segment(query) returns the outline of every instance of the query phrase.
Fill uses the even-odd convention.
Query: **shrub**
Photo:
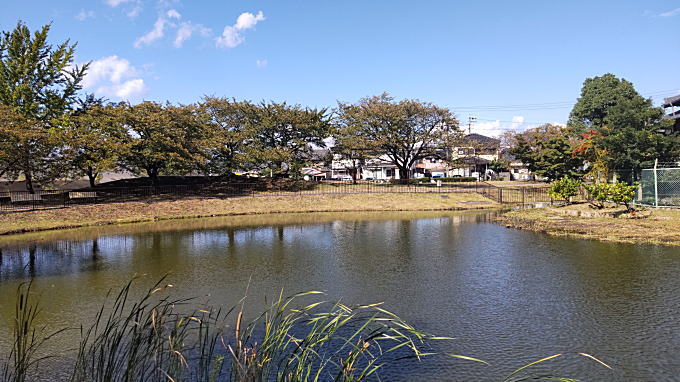
[[[440,181],[443,183],[471,182],[478,180],[474,177],[440,177],[436,178],[424,177],[422,178],[412,178],[408,180],[408,184],[430,184],[432,180],[436,181]],[[390,184],[404,184],[404,179],[390,179]]]
[[[636,182],[632,185],[621,182],[615,184],[599,183],[601,184],[587,185],[584,186],[589,193],[590,204],[597,208],[604,208],[604,202],[609,201],[620,205],[624,205],[628,211],[630,208],[630,202],[634,200],[636,191],[640,184]]]
[[[598,183],[600,184],[584,185],[584,188],[588,191],[589,195],[588,199],[591,206],[600,209],[604,208],[604,203],[610,199],[611,191],[611,186],[606,183]]]
[[[477,181],[477,177],[445,177],[443,178],[438,178],[438,180],[440,180],[445,183],[450,182],[473,182]]]
[[[569,205],[571,202],[571,198],[578,195],[579,189],[582,183],[579,179],[575,179],[564,176],[564,177],[554,182],[549,189],[548,193],[552,198],[559,199],[564,199]]]
[[[611,193],[610,198],[611,201],[617,204],[621,204],[625,206],[627,210],[631,210],[629,203],[634,200],[636,192],[639,186],[638,182],[633,183],[633,185],[628,185],[622,182],[620,182],[610,186]]]

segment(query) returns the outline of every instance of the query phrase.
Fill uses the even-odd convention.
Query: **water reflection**
[[[674,380],[680,366],[677,350],[680,340],[675,316],[680,306],[680,254],[677,248],[612,244],[555,238],[539,234],[508,229],[491,223],[493,213],[462,213],[289,215],[284,217],[223,218],[165,222],[64,232],[3,241],[0,260],[0,346],[6,341],[16,285],[32,277],[42,294],[47,323],[58,328],[92,315],[110,288],[119,286],[136,274],[147,274],[152,281],[168,273],[180,296],[198,296],[204,301],[229,306],[241,298],[248,284],[252,313],[264,306],[264,296],[275,297],[282,288],[291,293],[306,290],[326,290],[330,299],[342,298],[346,304],[381,302],[406,319],[428,331],[458,338],[447,351],[479,357],[500,366],[482,370],[478,365],[437,359],[387,370],[387,380],[411,380],[416,377],[435,380],[493,380],[527,362],[555,353],[582,352],[595,354],[616,367],[612,372],[575,356],[560,362],[561,370],[585,380]]]

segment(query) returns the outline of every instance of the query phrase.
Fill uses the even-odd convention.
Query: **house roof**
[[[489,163],[490,161],[486,159],[480,157],[474,156],[468,156],[461,158],[457,159],[457,161],[463,163],[473,165],[480,165]]]
[[[324,161],[326,157],[330,151],[329,149],[314,149],[312,150],[307,152],[303,152],[301,156],[306,159],[314,161]]]
[[[326,174],[325,173],[317,169],[313,168],[303,168],[302,167],[301,172],[303,175],[316,176],[323,176]]]
[[[664,115],[664,118],[669,119],[680,119],[680,110],[678,110],[674,113],[671,113],[667,115]]]
[[[664,103],[662,104],[662,108],[663,107],[680,106],[680,95],[676,95],[676,96],[665,98],[664,99]]]
[[[479,134],[475,133],[465,135],[465,142],[476,143],[489,147],[496,147],[500,146],[500,139],[498,139]]]

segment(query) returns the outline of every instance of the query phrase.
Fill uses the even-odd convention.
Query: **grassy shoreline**
[[[652,210],[650,216],[638,219],[603,216],[592,217],[586,216],[576,216],[576,212],[582,212],[586,209],[584,204],[574,206],[550,207],[510,211],[497,218],[498,222],[509,228],[521,229],[544,233],[555,236],[563,236],[589,240],[596,240],[608,242],[639,244],[649,244],[673,246],[680,246],[680,210]]]
[[[149,199],[141,201],[73,206],[66,208],[13,212],[0,214],[0,235],[6,235],[94,226],[123,224],[165,220],[222,216],[238,216],[271,214],[368,211],[450,211],[500,207],[500,205],[480,195],[472,193],[396,193],[392,194],[345,194],[329,195],[245,197],[221,199],[212,198]]]

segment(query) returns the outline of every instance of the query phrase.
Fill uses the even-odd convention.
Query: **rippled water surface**
[[[274,297],[282,287],[287,292],[326,290],[331,300],[341,298],[346,304],[384,302],[386,307],[428,332],[457,338],[447,346],[449,351],[488,360],[492,366],[442,358],[394,366],[384,372],[385,380],[440,380],[444,381],[499,380],[514,369],[533,360],[558,353],[567,355],[549,364],[551,370],[586,381],[680,381],[680,249],[669,247],[611,244],[550,237],[540,234],[513,230],[491,223],[492,213],[357,213],[245,217],[174,221],[37,234],[1,239],[0,288],[0,344],[5,347],[13,312],[16,285],[32,277],[41,295],[43,317],[50,327],[72,326],[93,316],[110,288],[118,287],[135,274],[147,274],[150,281],[168,273],[179,296],[195,296],[214,304],[230,306],[242,297],[247,286],[253,312],[264,306],[264,296]],[[596,355],[615,369],[610,370],[578,355],[578,351]],[[61,348],[73,347],[72,338],[62,338]]]

